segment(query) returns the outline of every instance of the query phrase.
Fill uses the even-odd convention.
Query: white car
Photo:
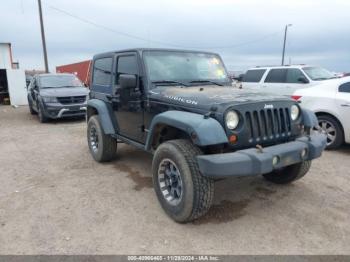
[[[258,67],[250,69],[244,74],[242,81],[242,89],[248,89],[259,90],[260,92],[264,92],[291,96],[296,90],[320,84],[320,83],[334,80],[337,77],[332,73],[325,69],[320,67],[304,65],[287,65],[289,66]]]
[[[350,77],[345,77],[334,81],[325,83],[312,87],[298,90],[293,94],[292,98],[300,102],[302,107],[309,109],[315,112],[318,118],[319,125],[327,135],[327,149],[335,149],[345,142],[350,144]]]

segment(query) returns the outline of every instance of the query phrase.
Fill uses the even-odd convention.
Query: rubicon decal
[[[195,105],[198,105],[198,102],[190,99],[182,98],[184,97],[175,96],[165,95],[164,97],[168,99],[175,100],[173,101],[178,101],[183,103]]]

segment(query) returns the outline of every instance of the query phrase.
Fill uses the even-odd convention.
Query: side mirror
[[[137,80],[135,75],[126,74],[123,74],[119,75],[119,84],[121,89],[129,89],[136,88],[137,84]]]
[[[244,74],[240,74],[237,78],[237,81],[242,82],[243,80]]]
[[[309,83],[309,80],[305,77],[303,76],[298,78],[298,82],[304,83],[305,84]]]

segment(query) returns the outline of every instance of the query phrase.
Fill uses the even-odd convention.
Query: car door
[[[341,84],[338,89],[336,95],[336,101],[339,118],[344,128],[345,134],[346,136],[347,134],[347,141],[350,141],[350,117],[349,119],[350,111],[350,82],[346,82],[346,83]]]
[[[285,86],[287,95],[292,95],[296,90],[304,88],[309,86],[309,81],[302,71],[300,69],[296,68],[288,68],[286,74]]]
[[[270,69],[266,76],[264,80],[264,82],[261,87],[261,91],[269,93],[272,93],[280,95],[291,95],[294,93],[292,92],[288,92],[287,86],[286,82],[287,70],[286,68],[272,68],[274,69]]]
[[[140,74],[140,66],[138,63],[137,54],[133,52],[128,53],[121,53],[116,55],[115,72],[114,92],[117,99],[115,99],[117,104],[114,108],[115,115],[117,119],[119,128],[119,133],[126,137],[139,142],[144,142],[144,125],[143,121],[144,117],[142,98],[142,92],[139,78]],[[137,80],[137,84],[136,88],[120,88],[119,77],[122,74],[131,75],[135,75]]]

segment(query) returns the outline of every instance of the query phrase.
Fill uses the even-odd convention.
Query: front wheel
[[[87,129],[87,138],[90,152],[94,159],[98,162],[105,162],[113,160],[116,156],[117,145],[117,141],[109,135],[106,135],[103,130],[99,121],[98,116],[94,115],[89,119]]]
[[[327,138],[327,145],[326,149],[333,150],[331,149],[336,149],[344,143],[344,135],[342,127],[338,121],[333,117],[328,115],[321,115],[319,116],[318,117],[318,123],[323,132],[326,134]]]
[[[171,218],[177,222],[183,223],[192,221],[206,214],[210,207],[213,199],[214,189],[214,183],[212,179],[202,176],[200,173],[196,158],[201,153],[200,149],[187,140],[180,139],[166,142],[160,145],[157,149],[155,153],[152,165],[153,179],[154,188],[159,201],[162,207]]]
[[[49,120],[48,119],[44,114],[43,109],[41,105],[38,105],[38,115],[40,123],[45,123]]]
[[[304,161],[299,163],[279,169],[267,174],[264,174],[263,177],[267,180],[276,184],[287,184],[299,179],[303,177],[309,170],[311,166],[311,161]]]

